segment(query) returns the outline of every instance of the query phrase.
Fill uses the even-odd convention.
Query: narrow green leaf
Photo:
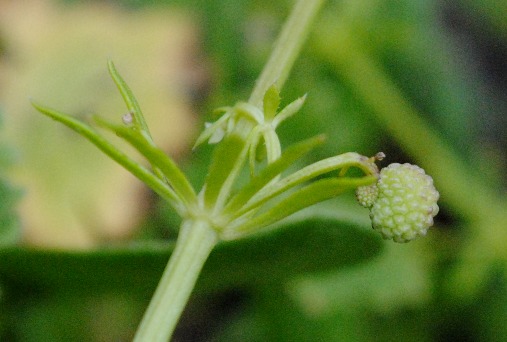
[[[153,167],[159,169],[163,174],[171,186],[184,202],[188,204],[195,202],[196,196],[194,189],[184,174],[174,161],[170,157],[148,140],[148,138],[138,131],[132,129],[126,126],[111,124],[95,116],[94,120],[102,126],[111,130],[131,144],[135,148],[150,162]]]
[[[307,166],[296,172],[295,172],[280,180],[268,188],[262,189],[256,193],[248,203],[239,210],[234,213],[235,217],[239,217],[255,208],[260,206],[270,199],[298,185],[329,172],[345,168],[356,167],[360,169],[367,175],[374,175],[378,173],[377,166],[367,158],[354,152],[349,152],[319,161]]]
[[[184,213],[185,210],[179,198],[174,191],[170,188],[159,178],[147,169],[130,158],[118,149],[99,134],[90,126],[71,116],[42,106],[33,102],[32,105],[41,113],[55,120],[60,122],[81,135],[87,139],[107,155],[121,165],[172,205],[179,214]]]
[[[272,126],[276,128],[284,121],[292,116],[298,112],[306,101],[306,95],[303,96],[295,100],[282,109],[279,114],[275,116],[272,122]]]
[[[108,69],[111,76],[122,96],[127,107],[129,111],[133,115],[134,119],[134,124],[141,130],[147,132],[151,140],[151,136],[148,127],[145,120],[139,105],[129,86],[126,83],[119,73],[111,60],[108,60]]]
[[[263,102],[264,116],[266,121],[272,120],[275,116],[279,107],[281,99],[279,93],[279,91],[274,83],[271,87],[269,87],[264,96]]]
[[[232,213],[238,210],[257,192],[277,176],[313,149],[324,142],[325,137],[322,135],[317,136],[291,146],[287,148],[280,158],[262,170],[258,176],[252,178],[248,184],[246,185],[233,197],[224,210],[224,213]]]
[[[129,118],[132,118],[132,127],[142,133],[152,145],[155,145],[148,127],[139,105],[129,86],[126,83],[118,72],[111,60],[108,60],[108,69],[111,76],[122,96],[127,107],[129,111]],[[160,170],[153,166],[153,171],[159,178],[163,179],[163,177]]]
[[[376,177],[372,176],[366,176],[359,178],[347,178],[343,177],[337,178],[328,178],[316,181],[298,190],[294,193],[283,199],[265,212],[243,223],[238,227],[233,226],[222,234],[222,238],[226,239],[235,238],[251,231],[257,231],[260,227],[264,227],[276,222],[302,209],[331,198],[333,198],[346,191],[362,186],[371,184],[376,181]]]
[[[210,208],[216,204],[217,200],[223,191],[229,191],[235,177],[239,171],[238,168],[242,166],[241,158],[244,158],[246,153],[245,148],[246,141],[236,134],[230,134],[218,145],[214,152],[213,159],[206,179],[205,192],[205,205]]]

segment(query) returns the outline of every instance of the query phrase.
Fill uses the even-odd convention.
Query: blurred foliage
[[[28,189],[19,209],[24,221],[24,240],[33,244],[60,247],[90,247],[107,240],[129,237],[149,208],[149,195],[141,184],[127,172],[110,161],[79,136],[37,115],[28,101],[30,97],[84,118],[91,114],[99,114],[105,117],[119,117],[127,111],[106,69],[107,58],[118,59],[120,71],[128,64],[130,73],[126,73],[136,92],[145,110],[150,113],[148,121],[153,127],[152,131],[160,145],[174,156],[189,149],[195,118],[190,108],[191,92],[193,88],[191,57],[195,48],[196,25],[182,11],[147,9],[133,13],[114,5],[84,3],[73,6],[61,6],[51,1],[25,1],[0,3],[0,33],[5,46],[0,63],[0,94],[5,112],[5,133],[22,157],[11,173],[16,182]],[[102,188],[101,196],[97,196],[96,188]]]
[[[6,178],[6,169],[14,162],[15,154],[12,147],[7,145],[3,138],[0,141],[0,245],[5,245],[14,244],[18,242],[20,238],[20,222],[15,211],[21,192],[19,189],[14,187]],[[3,114],[0,110],[0,131],[3,127]]]
[[[505,96],[507,51],[506,28],[507,7],[502,0],[429,1],[425,0],[332,0],[324,10],[282,95],[286,103],[305,93],[310,93],[302,112],[281,127],[282,145],[325,132],[329,142],[309,160],[353,150],[368,155],[384,150],[390,162],[416,162],[432,174],[442,195],[436,226],[426,239],[403,245],[383,244],[368,228],[367,211],[354,205],[350,196],[298,214],[283,223],[287,228],[252,239],[221,245],[210,257],[175,339],[183,341],[501,341],[507,340],[507,264],[506,135],[507,100]],[[2,339],[15,341],[114,340],[130,338],[171,251],[172,243],[149,240],[99,247],[85,251],[64,251],[11,244],[0,249],[1,317]],[[247,97],[290,6],[291,1],[194,1],[124,0],[120,11],[127,11],[130,20],[151,21],[142,15],[146,9],[174,5],[199,28],[204,52],[200,66],[209,82],[191,89],[195,108],[204,113]],[[153,78],[133,79],[142,69],[132,71],[129,55],[137,50],[141,60],[150,58],[150,49],[129,47],[116,63],[127,70],[133,90],[153,86],[145,100],[138,94],[148,120],[160,107],[146,108],[162,93]],[[167,226],[176,231],[177,222],[163,203],[154,205],[138,237],[169,236]],[[204,177],[211,147],[206,146],[185,157],[184,163],[193,181],[199,185]],[[55,99],[54,106],[79,113],[103,107],[97,104],[71,108],[77,102],[43,87],[45,91],[17,96],[36,95],[39,100]],[[64,86],[81,83],[74,68],[92,57],[73,52],[58,75],[67,77]],[[55,79],[55,72],[49,70],[62,63],[49,55],[33,64],[42,70],[35,81]],[[0,33],[0,48],[9,51],[13,48],[3,29]],[[41,59],[34,50],[26,50],[23,58]],[[72,167],[79,169],[83,166],[80,152]],[[47,146],[42,160],[57,153]],[[92,76],[103,70],[95,61]],[[91,193],[98,197],[106,191],[93,188]],[[84,31],[98,22],[83,22]],[[50,132],[64,132],[64,128],[56,125]],[[82,1],[69,1],[77,10]],[[121,114],[121,106],[110,111]],[[148,29],[140,38],[152,35]]]

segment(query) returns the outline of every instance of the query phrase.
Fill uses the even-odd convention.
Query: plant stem
[[[437,186],[441,194],[450,204],[471,221],[480,221],[485,217],[494,216],[496,212],[502,211],[506,203],[486,185],[478,174],[473,171],[446,143],[443,138],[422,119],[420,114],[406,100],[400,91],[364,50],[359,43],[355,42],[346,28],[339,28],[334,31],[324,29],[317,35],[316,44],[316,51],[332,64],[340,74],[361,98],[365,104],[372,108],[380,124],[396,138],[410,155],[414,156],[437,181]],[[329,37],[335,38],[330,41]]]
[[[248,102],[261,108],[264,95],[270,86],[276,83],[277,88],[280,90],[285,82],[306,38],[313,19],[324,2],[324,0],[298,0],[287,20],[276,42],[272,53],[256,83]]]
[[[263,102],[266,91],[275,83],[278,90],[281,90],[308,35],[310,27],[315,17],[325,0],[298,0],[288,17],[276,41],[272,52],[261,73],[256,82],[253,90],[248,101],[251,104],[263,109]],[[242,119],[237,122],[235,130],[238,135],[246,139],[252,129],[253,125],[249,120]],[[239,163],[244,161],[238,160]]]
[[[175,249],[159,283],[156,291],[145,314],[134,339],[137,342],[164,342],[169,340],[192,291],[202,268],[211,251],[218,241],[217,235],[207,220],[191,218],[183,222]],[[261,108],[265,92],[272,85],[276,82],[278,89],[282,87],[295,61],[308,34],[310,25],[324,0],[298,0],[287,20],[278,39],[275,44],[272,54],[259,77],[249,100],[250,103]],[[238,134],[246,139],[252,128],[252,124],[247,120],[240,120],[235,129]],[[241,155],[237,162],[242,164],[245,156]]]
[[[206,220],[185,220],[182,224],[175,249],[166,268],[135,336],[134,341],[139,342],[167,342],[172,334],[197,280],[199,274],[211,251],[218,241],[217,235]]]

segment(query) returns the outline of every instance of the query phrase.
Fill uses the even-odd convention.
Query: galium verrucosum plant
[[[109,62],[109,70],[125,101],[130,112],[121,118],[121,123],[111,123],[97,116],[92,118],[96,126],[110,130],[134,147],[151,164],[151,170],[135,161],[115,147],[91,125],[74,117],[34,103],[34,107],[42,113],[64,124],[82,135],[145,183],[171,205],[182,218],[182,222],[176,247],[139,330],[137,341],[163,341],[168,339],[186,302],[204,262],[214,246],[220,241],[238,239],[263,230],[295,212],[312,205],[337,196],[344,192],[375,183],[379,173],[374,159],[350,152],[324,159],[285,175],[286,170],[324,141],[323,136],[317,136],[288,147],[282,153],[281,145],[275,130],[279,123],[297,112],[304,104],[304,96],[277,112],[280,99],[276,86],[270,87],[265,94],[262,108],[241,102],[232,107],[225,108],[223,116],[205,129],[198,139],[198,144],[208,140],[212,143],[218,143],[203,188],[197,192],[173,160],[157,147],[152,139],[137,102],[129,88],[118,73],[113,63]],[[246,165],[250,166],[250,180],[240,188],[235,187],[241,170]],[[266,161],[258,160],[260,146],[266,149]],[[349,176],[347,172],[351,167],[360,170],[361,176]],[[161,330],[160,339],[156,339],[157,328]],[[264,116],[265,111],[271,115]]]
[[[427,191],[428,182],[420,186],[420,178],[398,174],[399,182],[383,176],[375,163],[382,155],[371,158],[352,152],[326,158],[287,174],[286,170],[324,141],[321,135],[282,149],[276,130],[282,122],[298,112],[305,103],[305,95],[281,109],[279,91],[289,72],[311,22],[322,2],[299,0],[286,23],[272,54],[258,80],[249,100],[217,110],[223,115],[214,123],[208,124],[197,140],[195,148],[206,141],[216,146],[203,189],[196,190],[173,160],[155,145],[137,101],[132,92],[118,72],[112,62],[108,63],[109,72],[124,100],[128,110],[119,123],[111,123],[94,115],[93,125],[52,109],[33,103],[36,109],[79,133],[142,181],[169,203],[182,220],[176,246],[135,337],[135,341],[168,341],[194,286],[201,269],[214,246],[220,241],[238,239],[268,229],[270,225],[304,208],[359,188],[358,199],[374,212],[384,213],[390,205],[398,205],[397,198],[411,202],[412,197],[396,194],[395,199],[385,201],[391,188],[412,187],[413,180],[417,186],[406,194],[417,196],[417,191],[423,190],[430,194],[426,202],[419,201],[408,206],[414,212],[421,213],[417,205],[431,206],[435,215],[437,206],[428,202],[438,200],[438,193]],[[112,131],[131,145],[149,162],[151,169],[140,164],[114,146],[94,126]],[[386,223],[389,217],[372,214],[373,226],[387,237]],[[412,237],[403,227],[401,233],[396,232],[396,224],[401,223],[394,219],[394,225],[389,226],[396,242]],[[238,180],[244,167],[250,168],[250,178],[239,187]],[[411,223],[418,222],[408,211],[406,218]],[[348,169],[356,169],[360,172],[348,173]]]

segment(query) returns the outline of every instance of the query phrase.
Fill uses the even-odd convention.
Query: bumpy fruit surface
[[[415,165],[394,163],[381,170],[379,180],[376,185],[378,194],[370,209],[370,214],[373,228],[380,233],[386,239],[391,239],[397,242],[408,242],[419,236],[424,236],[429,228],[433,225],[433,217],[438,213],[439,209],[437,202],[439,195],[433,184],[432,178],[425,174],[424,170]]]
[[[378,188],[376,184],[371,184],[373,185],[357,187],[356,192],[356,198],[360,205],[366,208],[371,208],[373,205],[378,196]]]

